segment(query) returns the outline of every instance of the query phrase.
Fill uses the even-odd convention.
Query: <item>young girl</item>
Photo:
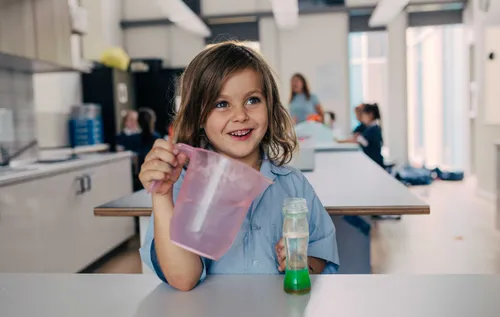
[[[157,140],[152,150],[147,156],[139,177],[145,188],[151,188],[152,181],[163,181],[162,185],[152,194],[153,213],[144,244],[140,250],[142,259],[163,281],[180,290],[186,291],[193,288],[209,274],[278,274],[285,270],[285,253],[281,235],[283,223],[282,204],[286,197],[304,197],[307,201],[310,236],[308,250],[309,268],[312,273],[335,273],[339,263],[335,230],[331,220],[308,181],[298,170],[285,166],[289,162],[297,144],[291,119],[286,110],[281,104],[277,86],[270,69],[261,56],[246,46],[233,42],[226,42],[207,47],[193,59],[184,72],[181,82],[181,105],[174,124],[174,138],[178,142],[206,148],[243,163],[259,171],[274,182],[252,204],[237,236],[229,251],[219,261],[211,261],[174,245],[170,240],[170,223],[175,203],[184,175],[184,168],[187,158],[174,149],[171,141]]]
[[[360,118],[362,123],[365,127],[363,133],[355,134],[352,139],[344,140],[338,140],[339,143],[357,143],[361,145],[365,154],[382,167],[384,167],[384,162],[382,154],[383,139],[382,132],[379,122],[381,118],[378,105],[376,104],[365,104],[361,110],[361,114]]]

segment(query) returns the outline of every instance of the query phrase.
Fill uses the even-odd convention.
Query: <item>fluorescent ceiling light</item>
[[[379,27],[388,25],[392,21],[400,14],[410,1],[408,0],[380,0],[370,18],[369,23],[369,27]]]
[[[186,30],[204,37],[208,37],[211,36],[211,31],[203,21],[181,0],[157,0],[158,4],[168,19],[180,27]]]
[[[298,25],[298,15],[299,11],[298,6],[298,0],[270,0],[272,5],[272,9],[275,20],[279,28],[284,29],[290,29]]]

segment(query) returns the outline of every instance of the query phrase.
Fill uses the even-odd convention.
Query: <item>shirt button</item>
[[[252,228],[254,230],[260,230],[261,227],[257,225],[253,225]]]
[[[253,266],[258,266],[258,261],[253,261]]]

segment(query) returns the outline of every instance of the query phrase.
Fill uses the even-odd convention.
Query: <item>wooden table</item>
[[[315,171],[304,174],[312,185],[324,206],[331,215],[394,215],[417,214],[430,214],[430,206],[414,195],[401,183],[367,157],[363,152],[323,152],[315,154],[316,166]]]
[[[389,316],[424,317],[498,317],[500,310],[500,276],[436,275],[392,275],[354,276],[330,275],[312,276],[312,293],[305,295],[288,295],[283,290],[283,276],[209,276],[206,281],[190,292],[182,292],[174,290],[151,275],[64,275],[51,274],[41,275],[0,275],[0,316],[11,317],[35,316],[40,317],[108,317],[112,316],[129,317],[160,317],[171,316],[194,317],[221,317],[237,315],[243,317],[285,317],[289,316],[322,317],[342,316],[349,317],[385,317]]]
[[[342,151],[340,152],[320,152],[315,154],[316,164],[316,171],[304,173],[316,192],[320,200],[330,215],[394,215],[417,214],[430,214],[430,206],[418,198],[413,194],[402,184],[373,162],[360,151]],[[94,208],[95,216],[150,216],[152,207],[150,194],[143,190]]]
[[[319,152],[315,154],[316,168],[314,172],[304,174],[312,185],[335,225],[339,252],[341,259],[340,273],[371,273],[370,237],[371,215],[391,215],[430,214],[430,206],[411,193],[407,188],[372,161],[361,151],[337,151],[335,152]],[[93,210],[96,216],[140,216],[140,223],[141,245],[144,240],[152,208],[150,195],[144,190],[97,207]],[[143,270],[148,271],[144,265]]]

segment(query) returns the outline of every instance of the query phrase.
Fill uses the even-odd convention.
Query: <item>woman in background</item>
[[[382,154],[383,139],[382,135],[382,131],[379,123],[381,119],[381,117],[378,105],[376,104],[365,104],[362,110],[360,118],[365,127],[364,131],[359,134],[355,134],[351,139],[343,140],[336,140],[340,143],[359,143],[365,154],[383,168],[384,168],[384,162]]]
[[[296,124],[305,121],[310,115],[317,114],[322,118],[324,117],[324,112],[322,107],[316,95],[312,94],[310,91],[309,86],[304,76],[299,73],[293,75],[291,82],[291,91],[290,104],[289,106],[292,118]]]

